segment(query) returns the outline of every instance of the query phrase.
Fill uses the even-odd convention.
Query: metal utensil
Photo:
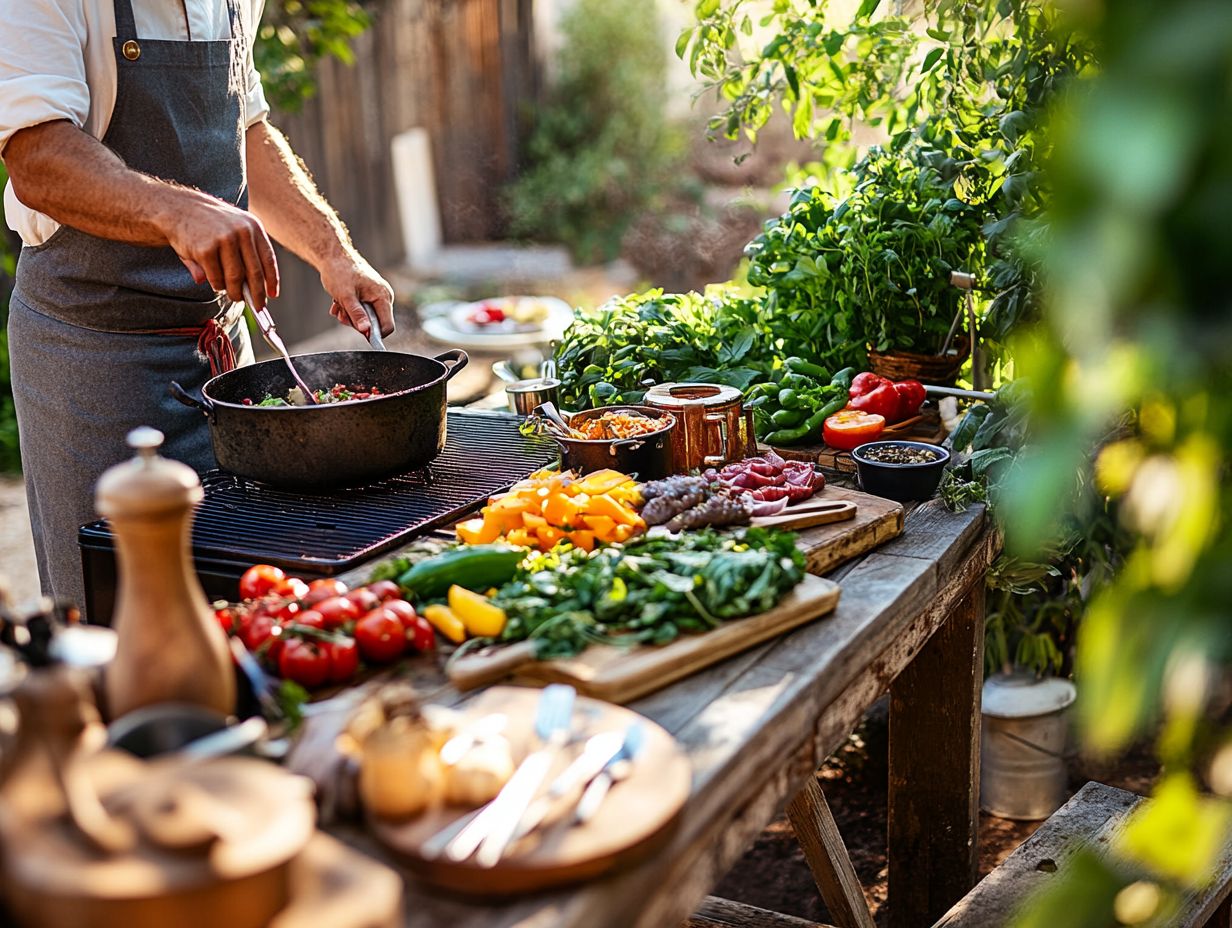
[[[620,750],[587,786],[580,799],[574,814],[574,824],[585,824],[593,818],[607,795],[612,785],[627,777],[632,768],[632,763],[641,749],[645,735],[644,726],[639,722],[635,722],[626,730],[623,744]]]
[[[545,402],[536,407],[532,412],[546,419],[560,430],[567,438],[585,438],[582,434],[571,426],[563,417],[553,402]]]
[[[374,305],[368,302],[361,302],[369,322],[368,341],[372,348],[376,350],[383,351],[387,350],[382,338],[379,321]]]
[[[273,318],[267,307],[257,310],[248,286],[244,284],[242,289],[247,309],[253,317],[265,341],[277,352],[281,355],[289,369],[298,387],[303,391],[306,404],[315,406],[318,402],[313,392],[306,384],[298,372],[285,345],[277,332]]]
[[[451,860],[459,862],[474,856],[481,866],[490,867],[500,859],[512,836],[514,829],[546,776],[555,753],[568,741],[575,695],[573,687],[555,684],[546,688],[540,698],[535,724],[535,729],[542,746],[523,760],[509,781],[497,796],[444,847],[444,854]]]
[[[573,790],[590,781],[622,752],[625,737],[623,732],[609,731],[595,735],[588,739],[583,750],[562,773],[553,780],[546,792],[532,803],[518,823],[511,840],[515,841],[528,834],[540,825],[556,803]]]
[[[529,379],[519,380],[509,383],[505,387],[506,394],[509,399],[510,410],[520,415],[530,415],[540,406],[550,403],[554,405],[558,398],[561,381],[552,378],[540,377]]]

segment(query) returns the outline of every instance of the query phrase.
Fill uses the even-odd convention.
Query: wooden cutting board
[[[760,615],[731,621],[705,634],[685,635],[670,644],[658,647],[646,645],[627,650],[607,645],[594,645],[574,658],[538,661],[529,642],[498,646],[451,661],[446,670],[451,681],[458,689],[472,689],[513,675],[515,681],[541,685],[556,682],[571,684],[581,693],[616,703],[627,703],[737,653],[830,612],[837,606],[840,592],[838,584],[809,574],[777,607]]]
[[[442,858],[427,859],[423,853],[424,842],[445,828],[458,825],[467,810],[448,807],[434,809],[405,823],[371,820],[369,826],[380,841],[396,853],[424,880],[469,895],[509,895],[592,878],[637,859],[667,837],[691,790],[691,771],[687,758],[669,734],[653,722],[625,708],[582,698],[575,705],[574,730],[581,738],[555,758],[547,784],[563,769],[583,747],[585,737],[607,731],[625,731],[632,723],[642,724],[644,739],[627,777],[614,784],[592,820],[583,825],[571,826],[569,819],[577,794],[566,795],[540,828],[510,848],[510,853],[493,868],[485,869],[470,861],[458,863]],[[496,687],[482,694],[465,708],[468,718],[477,719],[495,712],[507,716],[506,733],[518,761],[534,747],[533,722],[540,691],[514,687]]]
[[[865,553],[902,533],[904,522],[905,509],[900,503],[852,489],[827,485],[824,490],[812,499],[827,501],[848,501],[856,505],[856,515],[850,520],[798,530],[798,546],[805,552],[809,573],[823,574],[850,559]]]

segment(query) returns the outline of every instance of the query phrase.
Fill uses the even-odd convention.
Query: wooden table
[[[931,924],[974,884],[977,864],[979,697],[982,678],[984,575],[1001,542],[981,506],[953,515],[934,501],[910,511],[903,536],[827,575],[842,582],[842,600],[834,614],[744,653],[638,701],[631,706],[671,732],[687,752],[694,770],[692,794],[673,836],[642,865],[606,879],[500,904],[478,904],[451,899],[409,880],[406,925],[415,928],[664,928],[681,924],[785,805],[826,900],[859,891],[822,850],[833,845],[832,823],[813,775],[824,759],[843,743],[872,702],[889,690],[889,924],[895,928]],[[462,698],[440,679],[414,681],[436,701],[457,702]],[[384,854],[365,833],[342,829],[339,836],[378,856]]]

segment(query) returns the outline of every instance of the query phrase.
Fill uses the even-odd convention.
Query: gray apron
[[[126,432],[141,425],[154,425],[167,436],[162,452],[201,471],[215,466],[205,418],[170,398],[167,385],[174,379],[194,393],[214,374],[253,359],[241,308],[206,284],[198,285],[170,247],[153,248],[112,241],[63,225],[45,243],[21,250],[8,326],[12,379],[28,498],[42,588],[45,594],[84,605],[82,566],[77,540],[79,526],[95,518],[92,491],[102,471],[126,457]],[[117,88],[114,112],[102,142],[135,170],[198,189],[246,209],[247,187],[243,145],[247,50],[236,0],[226,0],[231,26],[230,39],[197,42],[141,39],[136,33],[131,0],[115,0]]]

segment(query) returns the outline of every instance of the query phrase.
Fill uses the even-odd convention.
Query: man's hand
[[[216,291],[225,291],[232,301],[244,302],[243,285],[248,284],[255,310],[264,307],[268,299],[278,297],[279,275],[275,254],[261,221],[252,214],[197,191],[183,190],[183,196],[173,199],[160,222],[169,243],[199,285],[207,281]]]
[[[321,265],[321,284],[333,300],[330,312],[339,322],[349,325],[367,338],[370,326],[361,302],[371,303],[375,308],[383,337],[394,332],[392,287],[359,255],[353,251]]]

